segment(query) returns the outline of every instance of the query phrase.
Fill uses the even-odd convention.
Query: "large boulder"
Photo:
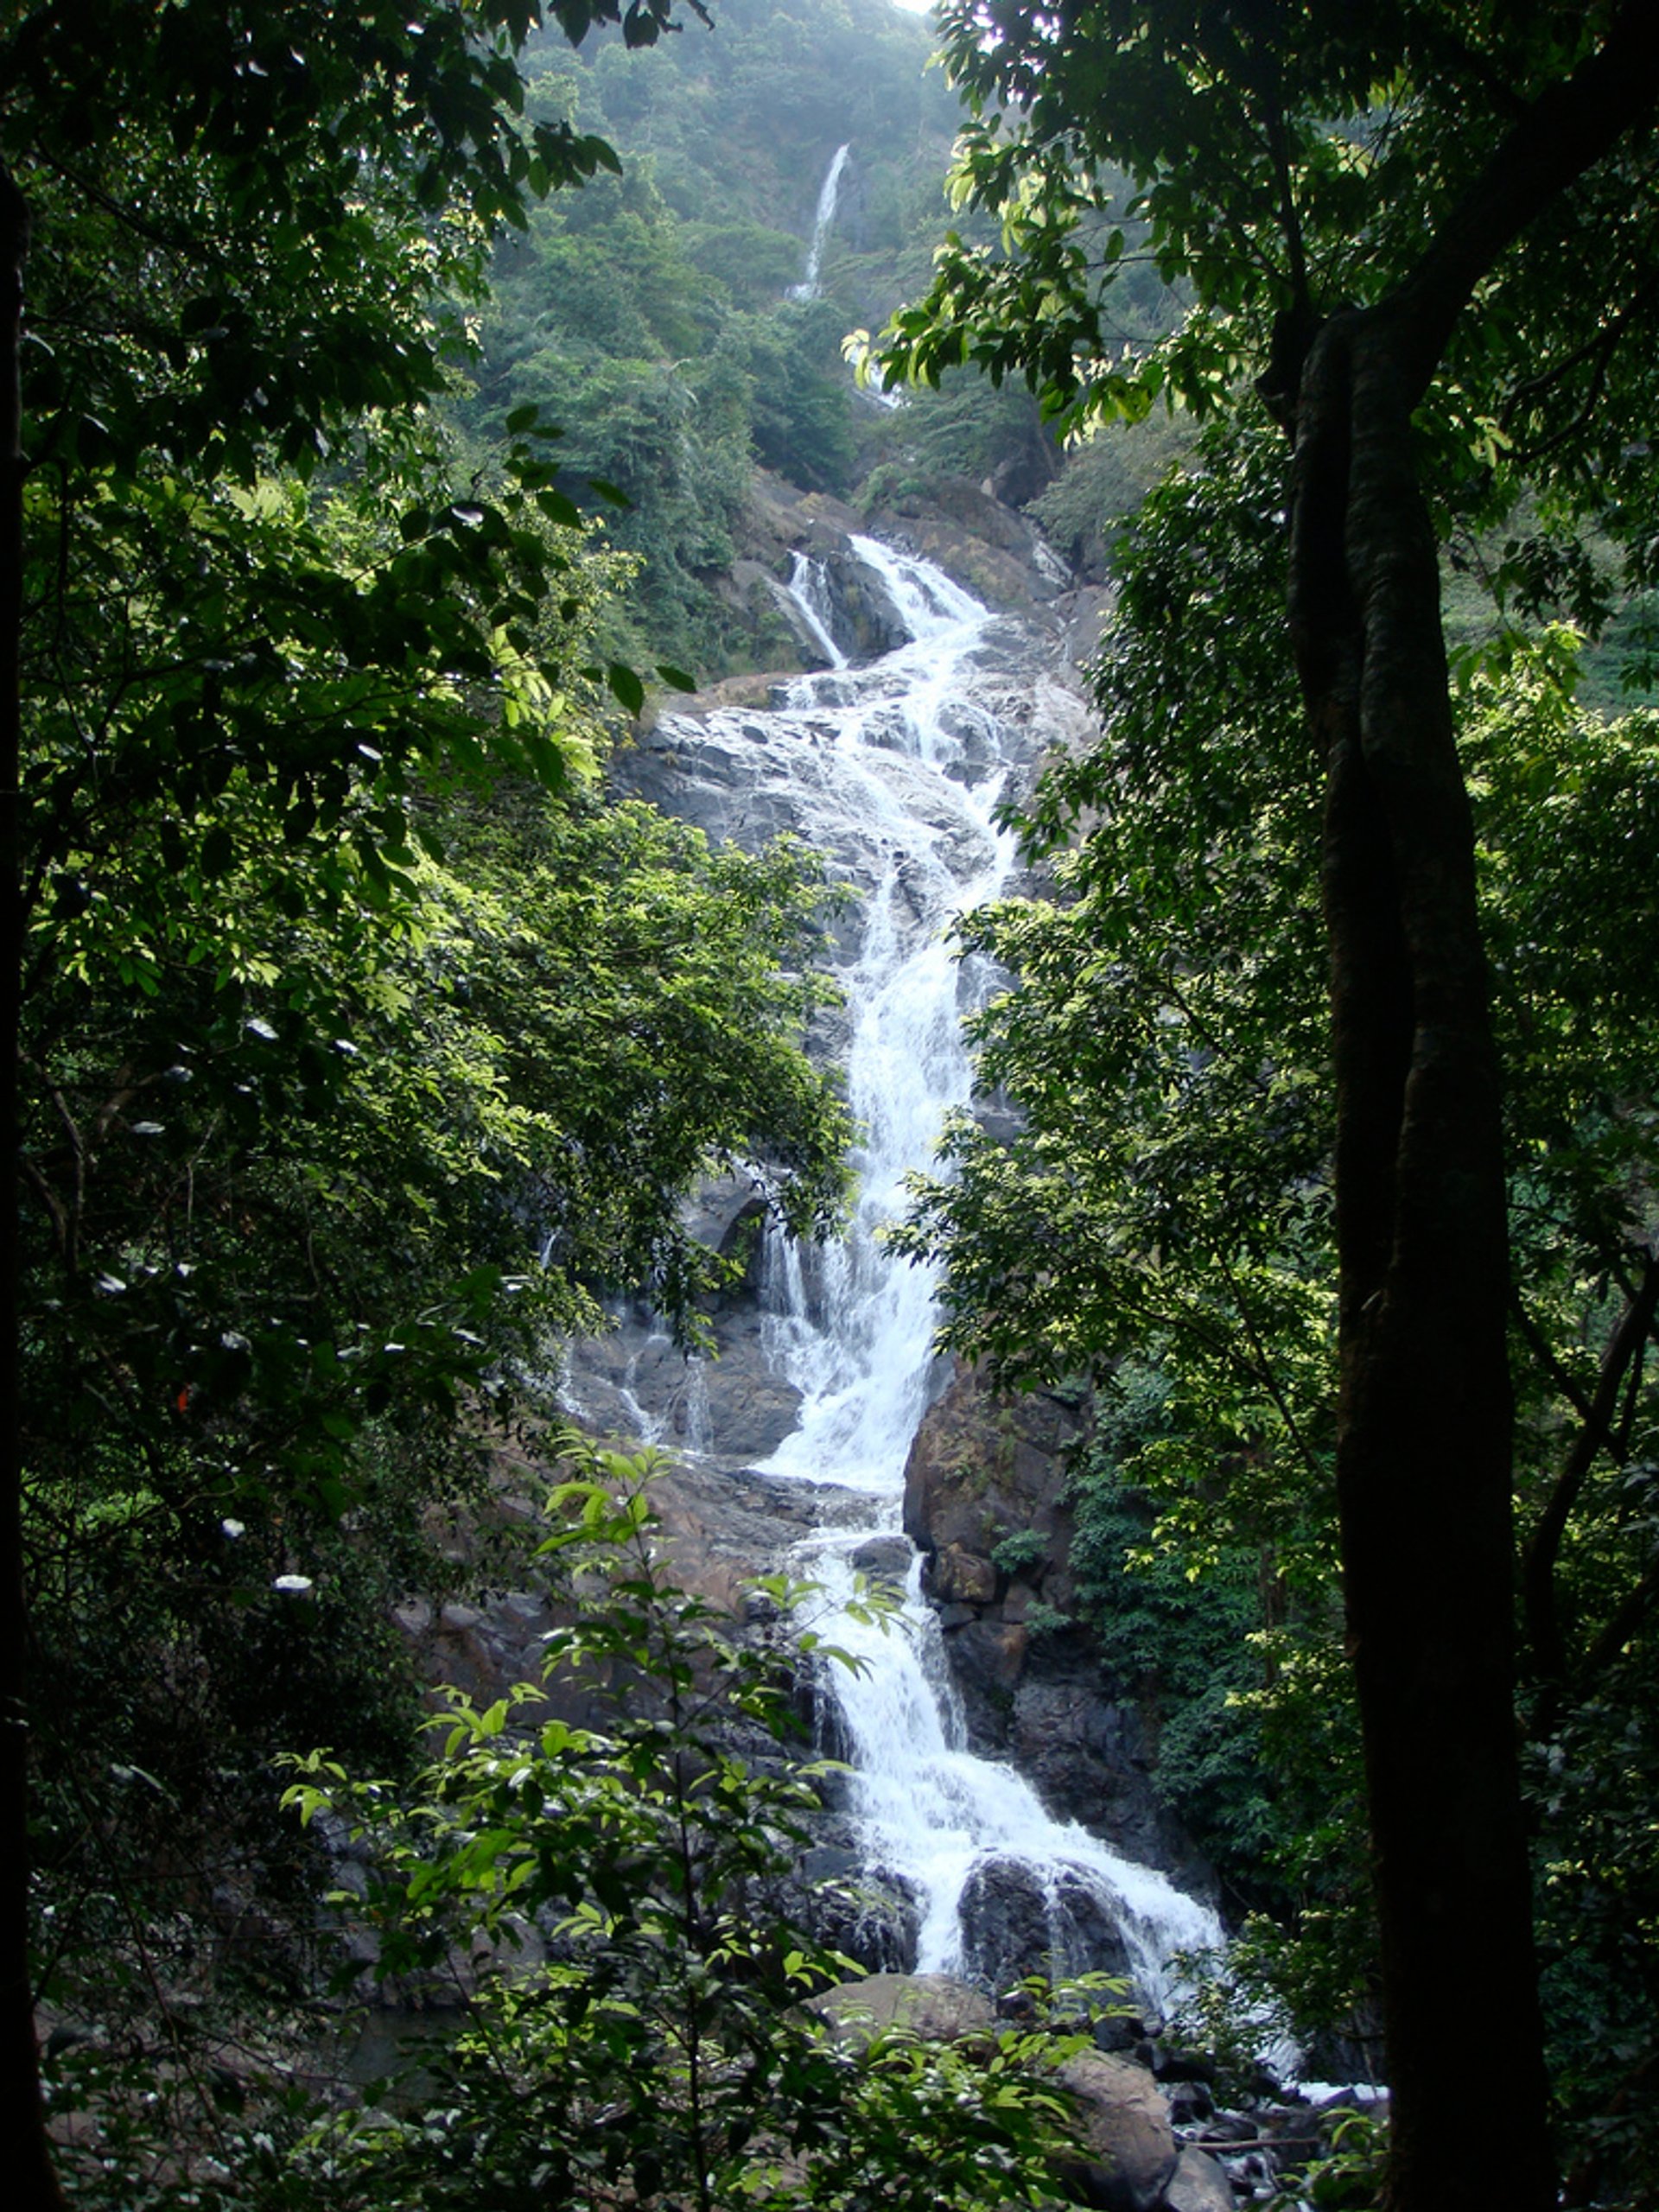
[[[996,2018],[991,2002],[982,1992],[948,1975],[935,1974],[912,1975],[886,1972],[836,1987],[810,1999],[809,2007],[825,2021],[838,2040],[859,2046],[894,2028],[925,2040],[941,2043],[994,2034]]]
[[[1163,2202],[1166,2212],[1234,2212],[1235,2196],[1229,2177],[1218,2161],[1195,2144],[1182,2146],[1173,2174],[1165,2188]]]
[[[1075,1871],[1065,1868],[1047,1877],[1027,1860],[996,1856],[976,1866],[963,1888],[960,1908],[963,1946],[975,1977],[999,1988],[1039,1969],[1053,1980],[1089,1970],[1128,1974],[1130,1962],[1116,1923],[1103,1902]]]
[[[1076,2101],[1077,2157],[1064,2163],[1060,2177],[1077,2198],[1105,2212],[1154,2212],[1177,2165],[1178,2150],[1160,2091],[1150,2074],[1122,2058],[1096,2051],[1083,2051],[1065,2061],[1058,2070],[1058,2079]]]

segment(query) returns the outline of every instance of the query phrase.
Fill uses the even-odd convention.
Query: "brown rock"
[[[990,1999],[972,1986],[944,1974],[910,1975],[887,1973],[840,1986],[810,2000],[810,2008],[823,2019],[839,2041],[861,2044],[895,2027],[928,2042],[950,2042],[966,2036],[989,2035],[995,2031],[995,2012]]]
[[[1152,2212],[1177,2165],[1177,2148],[1159,2088],[1149,2073],[1119,2056],[1086,2050],[1064,2062],[1057,2078],[1077,2101],[1076,2129],[1079,2157],[1064,2168],[1063,2180],[1083,2201],[1106,2212]]]
[[[976,1618],[961,1629],[951,1630],[946,1639],[946,1650],[960,1687],[969,1699],[989,1697],[994,1703],[1006,1705],[1020,1677],[1029,1646],[1028,1631],[1022,1626]]]
[[[1051,1605],[1069,1612],[1074,1600],[1068,1561],[1073,1524],[1070,1510],[1062,1502],[1065,1482],[1064,1452],[1084,1426],[1082,1410],[1043,1393],[1020,1396],[994,1391],[981,1370],[963,1367],[925,1418],[913,1444],[906,1471],[905,1525],[906,1532],[923,1551],[938,1554],[954,1546],[986,1560],[1006,1537],[1033,1533],[1046,1544],[1046,1558],[1022,1568],[1022,1575]]]
[[[942,1603],[980,1605],[989,1604],[995,1597],[997,1573],[990,1560],[976,1554],[960,1543],[949,1543],[934,1554],[929,1563],[925,1583],[929,1597]]]

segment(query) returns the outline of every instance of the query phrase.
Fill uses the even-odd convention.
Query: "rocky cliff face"
[[[1039,1393],[1020,1397],[993,1389],[982,1370],[961,1365],[923,1421],[909,1455],[905,1484],[905,1530],[924,1555],[923,1589],[937,1606],[975,1750],[1009,1759],[1033,1781],[1055,1815],[1077,1820],[1137,1860],[1165,1869],[1189,1891],[1213,1893],[1214,1878],[1182,1825],[1160,1804],[1151,1784],[1147,1734],[1135,1707],[1105,1696],[1095,1641],[1073,1617],[1077,1594],[1067,1560],[1074,1527],[1065,1497],[1067,1451],[1086,1430],[1088,1407],[1079,1399]]]

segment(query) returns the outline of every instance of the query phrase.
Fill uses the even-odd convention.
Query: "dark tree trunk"
[[[63,2212],[42,2113],[29,1948],[28,1899],[28,1721],[18,1397],[19,1266],[15,1166],[18,1144],[17,1062],[22,944],[19,830],[20,736],[19,666],[22,604],[20,364],[23,276],[29,235],[28,211],[12,178],[0,165],[0,442],[3,446],[0,512],[0,896],[8,925],[0,949],[0,1139],[14,1165],[0,1262],[0,1974],[3,2006],[3,2043],[4,2134],[14,2202],[26,2212]]]
[[[1412,466],[1410,353],[1386,310],[1333,320],[1310,346],[1298,402],[1290,612],[1303,685],[1328,772],[1323,857],[1337,1078],[1341,1374],[1338,1462],[1348,1630],[1363,1726],[1382,1958],[1384,2015],[1393,2112],[1389,2202],[1401,2212],[1545,2211],[1555,2202],[1514,1726],[1510,1398],[1506,1347],[1506,1209],[1499,1091],[1475,902],[1473,830],[1452,736],[1433,536]]]
[[[1262,390],[1295,439],[1289,616],[1302,687],[1327,772],[1323,857],[1337,1085],[1337,1222],[1341,1281],[1338,1473],[1348,1630],[1363,1733],[1392,2107],[1389,2212],[1548,2212],[1556,2197],[1516,1745],[1511,1407],[1506,1345],[1508,1253],[1500,1090],[1476,906],[1473,829],[1452,734],[1434,537],[1414,465],[1411,419],[1479,284],[1540,213],[1659,106],[1659,10],[1648,0],[1621,0],[1598,51],[1522,113],[1403,283],[1382,304],[1318,323],[1304,300],[1300,376],[1271,371]]]

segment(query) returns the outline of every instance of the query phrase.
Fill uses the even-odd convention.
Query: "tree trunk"
[[[29,1948],[27,1646],[23,1587],[18,1410],[19,1259],[15,1168],[18,1146],[17,1063],[22,945],[19,830],[21,753],[19,671],[22,615],[22,489],[20,361],[24,265],[29,233],[26,206],[10,174],[0,165],[0,894],[8,924],[0,951],[0,1138],[14,1166],[0,1266],[0,2066],[3,2066],[4,2131],[16,2204],[25,2212],[63,2212],[41,2109]]]
[[[1409,427],[1421,344],[1386,308],[1333,319],[1309,348],[1297,408],[1290,614],[1302,683],[1328,771],[1323,859],[1338,1094],[1337,1210],[1341,1278],[1338,1480],[1347,1620],[1365,1748],[1393,2115],[1388,2202],[1393,2212],[1467,2212],[1474,2204],[1544,2212],[1555,2202],[1530,1918],[1530,1891],[1515,1748],[1510,1398],[1506,1347],[1507,1235],[1499,1090],[1475,900],[1473,830],[1452,737],[1433,535],[1414,474]]]

